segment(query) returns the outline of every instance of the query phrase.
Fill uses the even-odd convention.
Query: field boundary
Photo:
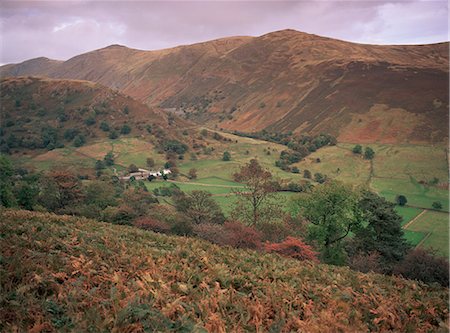
[[[421,212],[410,221],[403,226],[403,230],[404,228],[405,230],[421,216],[427,212],[428,212],[428,209],[423,209],[423,211]],[[429,236],[428,234],[425,238]],[[430,233],[431,235],[431,232]]]

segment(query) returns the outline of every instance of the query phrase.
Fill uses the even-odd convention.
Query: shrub
[[[220,245],[226,245],[230,242],[228,233],[224,229],[223,225],[216,224],[210,223],[205,223],[203,224],[195,225],[193,229],[193,233],[198,237],[213,243]]]
[[[291,227],[287,224],[283,222],[284,223],[277,223],[263,222],[257,225],[257,229],[261,232],[263,241],[276,242],[280,242],[285,239],[290,235],[292,235],[293,231]]]
[[[442,209],[442,204],[440,202],[436,201],[432,203],[432,208],[439,210]]]
[[[313,178],[312,177],[311,172],[309,170],[305,169],[303,173],[303,177],[309,179]]]
[[[192,235],[193,230],[193,226],[191,222],[187,219],[179,219],[175,221],[171,227],[171,232],[178,235],[183,236],[187,236]]]
[[[91,126],[95,124],[96,122],[96,121],[94,117],[91,116],[89,117],[85,120],[85,124],[88,126]]]
[[[166,223],[162,221],[157,220],[153,218],[148,217],[145,217],[138,219],[132,224],[135,226],[142,229],[160,233],[168,233],[170,230],[170,226]]]
[[[111,129],[110,128],[107,122],[103,121],[102,121],[100,125],[100,129],[105,132],[107,132]]]
[[[374,158],[375,153],[373,149],[369,147],[367,147],[365,148],[364,157],[365,159],[370,160]]]
[[[280,254],[282,256],[299,260],[308,260],[318,262],[318,258],[317,257],[318,253],[314,251],[310,245],[308,245],[301,240],[297,238],[292,237],[288,236],[283,242],[279,243],[265,243],[265,249],[268,253],[273,252]]]
[[[300,170],[298,169],[299,168],[294,166],[291,170],[292,173],[296,173],[296,174],[300,173]]]
[[[410,251],[405,258],[394,270],[394,274],[399,274],[406,278],[411,279],[420,280],[426,283],[438,283],[446,287],[449,285],[449,262],[444,258],[436,256],[433,252],[429,252],[423,249],[417,248]]]
[[[361,252],[355,255],[349,259],[349,266],[351,269],[366,273],[370,272],[381,273],[383,272],[380,261],[381,257],[379,253],[375,251],[368,254],[362,253]]]
[[[239,222],[225,222],[224,227],[225,230],[228,235],[228,241],[227,245],[238,248],[259,249],[262,247],[261,238],[261,233],[253,228],[246,226]]]
[[[110,139],[116,139],[120,136],[119,135],[115,130],[111,130],[113,131],[110,131],[109,136]]]

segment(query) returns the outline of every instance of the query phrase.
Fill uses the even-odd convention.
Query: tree
[[[366,147],[364,153],[364,158],[368,160],[372,160],[374,157],[375,153],[373,149],[369,147]]]
[[[230,161],[231,159],[231,154],[227,151],[226,150],[223,154],[222,160],[225,161]]]
[[[363,215],[363,227],[356,230],[353,238],[348,244],[347,248],[349,253],[352,257],[360,254],[369,255],[372,253],[378,253],[380,262],[380,266],[385,273],[390,273],[395,265],[402,260],[410,247],[404,237],[404,233],[401,225],[402,219],[394,209],[394,205],[371,191],[364,191],[359,202],[359,206]]]
[[[407,200],[406,196],[402,195],[397,195],[396,197],[396,201],[399,206],[405,206],[407,202]]]
[[[222,224],[225,219],[220,207],[212,197],[211,193],[204,191],[197,191],[195,190],[188,194],[181,193],[174,197],[175,206],[178,211],[184,214],[196,224],[209,223],[213,223]]]
[[[442,209],[442,204],[440,202],[436,201],[432,203],[432,208],[439,210]]]
[[[118,131],[113,130],[111,132],[110,130],[109,137],[111,139],[117,139],[119,136],[117,132]]]
[[[334,181],[317,186],[312,190],[311,195],[298,199],[294,202],[301,216],[309,222],[308,229],[308,239],[316,242],[321,255],[322,260],[326,263],[333,264],[343,264],[345,261],[345,252],[342,245],[342,241],[352,232],[360,226],[362,214],[359,205],[358,195],[352,190],[351,186],[342,184]]]
[[[188,146],[176,140],[169,140],[165,142],[163,146],[164,151],[168,152],[172,152],[178,154],[183,154],[188,150]]]
[[[149,158],[146,159],[146,163],[147,167],[151,168],[155,166],[155,162],[154,159],[149,157]]]
[[[197,177],[197,170],[194,168],[193,168],[189,170],[188,175],[189,179],[196,179]]]
[[[75,147],[80,147],[84,145],[86,141],[85,137],[81,134],[77,135],[74,139],[73,143]]]
[[[105,181],[93,181],[88,184],[85,189],[86,196],[85,197],[85,203],[89,205],[93,205],[102,209],[104,209],[108,206],[116,206],[115,192],[115,188],[112,184]]]
[[[95,168],[98,172],[98,170],[102,170],[105,169],[105,163],[101,160],[97,160],[95,164]]]
[[[100,125],[100,129],[105,132],[108,132],[110,129],[109,124],[107,122],[103,121],[102,121]]]
[[[352,150],[353,153],[356,154],[361,154],[362,152],[362,146],[358,144],[354,146]]]
[[[300,173],[300,169],[299,171],[298,167],[294,167],[296,166],[292,167],[291,171],[292,173],[296,173],[296,174]]]
[[[124,134],[125,135],[130,133],[131,132],[131,128],[128,124],[124,124],[121,128],[120,130],[120,134]]]
[[[12,177],[14,174],[14,169],[10,159],[3,155],[0,155],[0,205],[6,207],[11,207],[16,204],[16,200],[13,193],[13,188]]]
[[[114,156],[112,151],[111,151],[107,153],[104,158],[104,163],[105,161],[106,166],[110,166],[114,165]]]
[[[232,214],[234,217],[254,226],[261,222],[272,220],[281,216],[280,205],[275,205],[273,202],[276,189],[275,183],[270,172],[262,168],[256,159],[252,159],[250,162],[240,168],[239,172],[234,174],[234,180],[245,185],[244,189],[235,192],[239,199],[236,203]]]
[[[75,174],[67,170],[59,169],[55,169],[47,173],[46,176],[41,178],[41,190],[39,198],[40,203],[49,210],[56,211],[67,206],[76,204],[81,200],[83,195],[81,182]]]

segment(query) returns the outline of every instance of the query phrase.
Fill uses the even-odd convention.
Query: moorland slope
[[[96,331],[127,332],[160,331],[235,332],[239,331],[260,332],[264,331],[281,332],[301,331],[316,332],[416,332],[445,331],[448,318],[448,289],[393,277],[359,273],[343,268],[297,261],[254,251],[218,247],[207,242],[184,237],[171,237],[124,226],[113,225],[86,219],[43,213],[2,209],[0,213],[1,256],[0,275],[1,291],[0,331]]]
[[[0,76],[41,75],[56,78],[80,79],[93,81],[117,89],[149,105],[175,110],[191,118],[227,129],[251,132],[264,129],[275,131],[293,131],[315,134],[323,132],[335,135],[341,141],[353,142],[412,143],[444,142],[448,136],[448,43],[425,45],[398,45],[386,46],[357,44],[318,36],[291,30],[283,30],[256,37],[233,37],[156,51],[141,51],[117,45],[83,54],[63,62],[40,58],[17,64],[0,67]]]

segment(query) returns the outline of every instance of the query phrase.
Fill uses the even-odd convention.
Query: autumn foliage
[[[268,252],[274,252],[286,257],[295,259],[300,260],[309,260],[313,261],[318,262],[318,253],[313,250],[312,247],[305,243],[300,239],[288,236],[283,242],[279,243],[265,243],[265,250]]]
[[[448,321],[448,288],[376,274],[363,274],[346,268],[299,261],[270,254],[218,246],[193,238],[164,235],[126,226],[104,223],[84,218],[26,211],[0,209],[1,254],[0,277],[1,296],[0,309],[0,332],[309,332],[445,332]],[[226,224],[228,229],[237,232],[245,231],[245,240],[237,243],[248,246],[255,233],[235,223]]]

